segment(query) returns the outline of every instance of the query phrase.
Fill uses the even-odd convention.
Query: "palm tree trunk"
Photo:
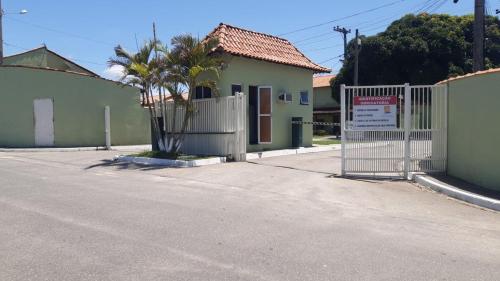
[[[148,102],[148,106],[150,113],[151,118],[153,127],[153,134],[156,140],[158,145],[158,149],[161,151],[165,151],[165,146],[162,139],[161,134],[158,118],[156,110],[156,105],[153,98],[152,93],[152,89],[150,85],[149,85],[145,88],[147,88],[146,95]],[[148,101],[151,99],[151,102]]]
[[[186,107],[185,111],[182,125],[181,130],[177,136],[177,140],[175,146],[175,153],[179,152],[180,149],[185,136],[185,130],[186,130],[189,119],[191,117],[192,111],[192,98],[194,93],[195,95],[195,83],[190,83],[189,88],[190,93],[188,96],[188,100],[185,106]]]

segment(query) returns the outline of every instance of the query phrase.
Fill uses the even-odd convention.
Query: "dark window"
[[[233,96],[237,93],[243,92],[242,91],[242,87],[243,86],[234,84],[232,85],[231,86],[231,92]]]
[[[195,95],[194,99],[207,99],[212,97],[212,92],[211,88],[207,87],[197,86],[195,91]]]
[[[303,105],[309,105],[309,95],[308,91],[303,91],[301,92],[300,93],[300,104]]]
[[[249,86],[249,140],[250,144],[258,144],[258,87],[254,86]]]

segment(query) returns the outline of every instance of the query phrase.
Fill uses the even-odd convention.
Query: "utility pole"
[[[485,0],[475,0],[475,11],[473,33],[474,40],[473,47],[473,71],[475,72],[479,71],[484,70],[484,52],[485,30]],[[454,3],[458,3],[460,0],[453,0]],[[498,15],[499,10],[495,11]]]
[[[334,31],[341,33],[343,35],[344,45],[344,64],[347,60],[347,34],[351,33],[351,30],[344,27],[336,26],[335,28],[334,26]]]
[[[3,12],[1,0],[0,1],[0,65],[3,65],[3,57],[4,59],[3,50],[3,31],[2,26],[3,16],[4,12]]]
[[[484,48],[485,26],[485,0],[475,0],[475,11],[474,32],[473,61],[473,71],[475,72],[479,71],[484,70]]]
[[[359,31],[360,30],[356,29],[355,48],[355,60],[354,79],[354,86],[358,86],[359,82],[359,54],[361,50],[361,40],[359,37]]]

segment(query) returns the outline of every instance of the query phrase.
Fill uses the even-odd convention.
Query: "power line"
[[[298,29],[278,35],[278,36],[282,36],[291,34],[318,27],[326,25],[343,20],[361,15],[367,13],[368,13],[388,7],[398,4],[407,0],[398,0],[380,6],[369,9],[336,19],[321,23],[313,25]]]
[[[319,43],[330,40],[336,38],[336,36],[333,36],[319,40],[316,40],[311,42],[307,42],[300,44],[300,43],[298,44],[294,44],[297,46],[305,46],[312,45],[318,43]]]
[[[380,20],[369,25],[371,28],[362,30],[365,32],[365,33],[371,31],[380,29],[381,27],[385,27],[391,22],[400,18],[402,18],[400,14]],[[421,7],[415,11],[411,11],[414,9],[418,7],[419,5],[416,6],[412,8],[409,12],[410,13],[417,14],[423,12],[427,12],[428,9],[433,7],[436,4],[441,1],[447,2],[445,1],[447,0],[427,0]],[[374,26],[372,25],[374,24],[383,22],[383,24]]]
[[[321,64],[334,60],[343,56],[345,54],[341,54],[339,55],[334,57],[326,60],[324,61],[319,62],[319,64]]]
[[[428,12],[432,14],[433,13],[437,12],[443,5],[447,3],[448,0],[442,0],[440,4],[438,4],[435,8]]]
[[[401,18],[401,13],[396,14],[391,15],[393,16],[386,17],[382,19],[377,19],[373,20],[363,21],[357,24],[352,24],[348,26],[354,28],[356,27],[362,29],[366,26],[371,28],[363,31],[365,32],[378,29],[381,27],[385,27],[389,23],[397,19]],[[418,12],[428,8],[429,5],[442,0],[424,0],[410,8],[408,12],[403,14],[412,13],[418,13]],[[333,46],[321,48],[316,48],[303,51],[305,52],[313,52],[325,50],[334,48],[343,45],[339,44]],[[303,46],[329,40],[330,38],[322,40],[303,44]],[[375,25],[379,23],[384,23],[381,25]]]
[[[319,48],[304,50],[304,52],[313,52],[325,50],[334,48],[345,45],[342,42],[341,44],[337,44],[332,46],[327,47]]]
[[[97,40],[69,32],[63,31],[33,23],[22,20],[7,16],[4,17],[7,18],[7,19],[21,23],[27,25],[43,30],[49,31],[54,33],[58,33],[67,36],[77,38],[83,40],[84,40],[98,44],[114,47],[118,44],[112,44],[108,42]]]
[[[292,42],[295,44],[310,40],[311,39],[313,39],[323,37],[323,36],[332,34],[332,32],[326,32],[328,33],[324,33],[317,35],[306,38],[296,41]]]

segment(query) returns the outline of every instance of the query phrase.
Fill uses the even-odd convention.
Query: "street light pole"
[[[3,30],[2,28],[3,16],[7,14],[18,14],[23,15],[27,13],[28,13],[28,11],[24,9],[20,11],[17,13],[5,13],[5,12],[2,8],[2,1],[0,0],[0,66],[3,65],[4,58],[3,47],[4,44],[3,39]]]
[[[2,4],[1,0],[0,1],[0,66],[3,65],[3,29],[2,29],[3,13],[4,13],[2,8]]]
[[[354,80],[354,86],[358,86],[359,84],[359,56],[361,43],[361,39],[359,37],[359,31],[360,30],[356,29],[355,46],[355,61]]]

